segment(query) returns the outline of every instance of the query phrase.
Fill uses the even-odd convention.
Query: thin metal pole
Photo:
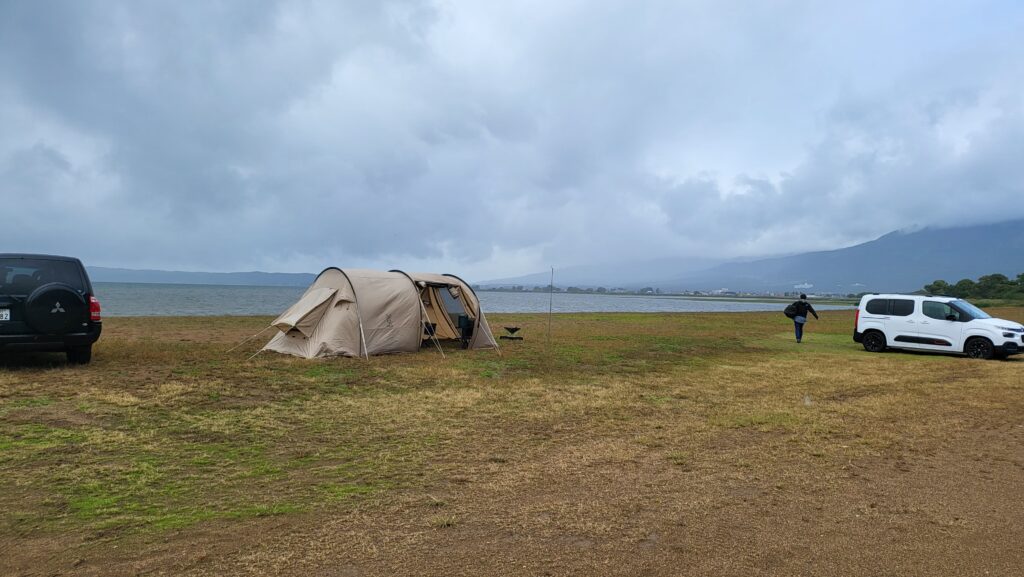
[[[547,346],[550,350],[551,338],[552,314],[553,308],[553,291],[554,267],[551,267],[551,278],[549,286],[549,310],[548,321],[547,342]]]
[[[421,322],[421,327],[426,324],[429,325],[430,318],[422,301],[421,293],[417,293],[417,299],[421,308],[425,322]],[[429,336],[441,354],[443,359],[446,357],[436,337],[436,322],[435,325],[435,329]],[[429,290],[429,287],[424,287],[424,290]]]

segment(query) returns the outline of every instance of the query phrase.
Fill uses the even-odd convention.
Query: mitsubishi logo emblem
[[[57,301],[54,306],[54,308],[50,311],[52,315],[53,314],[58,313],[56,312],[65,313],[66,312],[64,308],[62,308],[61,304]]]

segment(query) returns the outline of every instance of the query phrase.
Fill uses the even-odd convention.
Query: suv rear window
[[[892,301],[892,310],[891,314],[894,316],[908,316],[912,314],[914,310],[914,300],[894,299]]]
[[[0,263],[0,294],[28,295],[36,288],[44,284],[55,282],[64,283],[84,293],[86,289],[84,285],[83,275],[77,262],[64,260],[21,258],[1,258]]]
[[[888,314],[888,299],[873,299],[868,302],[866,306],[866,311],[871,314],[877,314],[881,315]]]
[[[866,311],[870,314],[901,316],[908,316],[912,314],[914,310],[914,301],[907,299],[875,299],[868,301],[866,307]]]

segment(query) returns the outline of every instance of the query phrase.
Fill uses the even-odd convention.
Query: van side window
[[[914,300],[894,299],[892,301],[891,314],[894,316],[908,316],[912,314],[914,310]]]
[[[940,320],[947,320],[947,317],[951,316],[955,317],[955,320],[959,320],[960,313],[945,303],[934,301],[923,301],[923,314],[928,317]]]
[[[883,315],[888,314],[888,299],[873,299],[868,302],[866,306],[866,311],[871,314]]]

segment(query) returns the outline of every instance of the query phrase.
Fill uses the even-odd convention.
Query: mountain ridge
[[[763,293],[790,292],[802,290],[835,294],[890,291],[910,292],[938,279],[954,282],[964,278],[975,279],[985,274],[1001,273],[1012,277],[1024,271],[1024,219],[998,223],[944,228],[930,227],[892,231],[873,240],[855,245],[831,250],[719,263],[705,268],[680,271],[670,277],[646,275],[634,281],[623,279],[621,273],[605,271],[605,277],[580,286],[620,286],[625,288],[650,287],[674,292],[719,290],[723,289]],[[533,284],[547,286],[550,272],[479,283],[490,287]],[[568,280],[556,270],[555,285],[561,287],[577,284]],[[639,271],[645,264],[670,260],[629,263]]]
[[[1001,273],[1013,277],[1024,271],[1024,219],[999,223],[958,227],[893,231],[865,243],[832,250],[729,262],[707,258],[666,258],[608,265],[582,265],[555,269],[555,284],[560,287],[655,288],[673,292],[720,290],[771,293],[797,291],[842,294],[865,292],[904,292],[916,290],[939,279],[953,283],[964,278],[975,279],[985,274]],[[93,282],[114,282],[248,286],[309,286],[318,275],[312,273],[238,272],[199,272],[88,266]],[[546,286],[550,281],[550,270],[522,276],[471,283],[485,288]]]
[[[682,275],[663,284],[658,288],[697,290],[716,288],[764,292],[790,291],[804,288],[809,291],[831,293],[886,292],[904,292],[916,290],[938,279],[954,282],[964,278],[975,279],[986,274],[1001,273],[1012,277],[1024,271],[1024,219],[1000,223],[948,228],[926,228],[910,232],[894,231],[871,241],[845,248],[772,258],[742,263],[727,263],[693,274]]]

